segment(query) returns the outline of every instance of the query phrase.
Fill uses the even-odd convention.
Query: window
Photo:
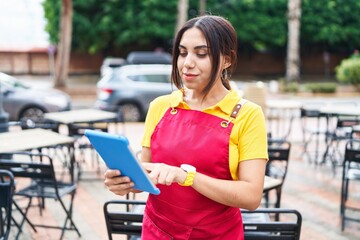
[[[170,82],[170,75],[162,74],[149,74],[145,75],[129,75],[128,78],[134,81],[139,82],[149,82],[166,83]]]

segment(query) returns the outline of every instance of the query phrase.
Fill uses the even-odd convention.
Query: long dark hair
[[[175,38],[173,50],[172,69],[172,75],[171,80],[178,89],[183,89],[183,83],[181,79],[181,76],[177,67],[177,60],[179,56],[179,45],[184,32],[191,28],[195,27],[199,29],[204,35],[210,50],[210,55],[212,66],[211,79],[203,91],[204,95],[207,95],[213,86],[218,76],[220,60],[220,54],[221,54],[230,58],[231,65],[221,73],[222,75],[221,79],[224,86],[229,90],[231,89],[229,79],[236,66],[237,60],[237,36],[234,28],[229,21],[224,18],[219,16],[206,15],[204,16],[194,18],[187,21],[178,32]]]

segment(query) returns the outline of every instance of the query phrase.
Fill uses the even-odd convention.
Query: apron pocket
[[[152,240],[170,240],[175,239],[161,229],[149,218],[147,214],[144,214],[142,230],[142,234],[141,239]]]

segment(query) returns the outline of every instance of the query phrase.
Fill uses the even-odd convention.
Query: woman
[[[146,119],[141,158],[144,167],[161,191],[160,195],[149,195],[144,215],[142,235],[142,239],[244,239],[240,208],[255,210],[261,202],[267,153],[267,142],[264,116],[260,106],[243,99],[230,87],[229,78],[236,64],[237,44],[236,32],[230,23],[222,17],[214,16],[203,16],[187,21],[179,31],[174,41],[172,81],[178,90],[169,95],[159,97],[152,102]],[[109,170],[105,173],[105,183],[112,192],[119,195],[124,195],[130,192],[138,192],[129,178],[120,176],[119,171]]]

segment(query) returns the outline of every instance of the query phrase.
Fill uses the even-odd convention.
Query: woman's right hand
[[[130,179],[129,177],[125,176],[121,176],[121,174],[119,170],[117,170],[107,169],[104,175],[105,178],[104,183],[110,191],[117,195],[123,196],[129,193],[130,192],[140,192],[134,189],[133,188],[134,184]]]

